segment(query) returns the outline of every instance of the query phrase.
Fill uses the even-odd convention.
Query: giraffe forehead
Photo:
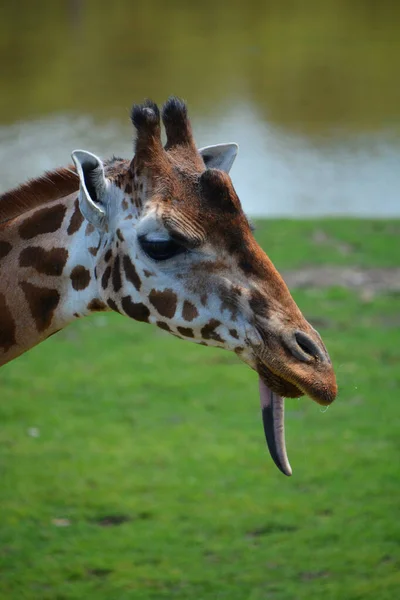
[[[146,206],[148,211],[155,210],[168,227],[168,221],[177,221],[184,230],[201,232],[204,239],[204,229],[208,228],[210,236],[220,225],[225,233],[230,222],[233,228],[249,228],[248,223],[229,176],[224,172],[213,169],[206,170],[201,155],[191,153],[184,147],[175,147],[163,153],[156,165],[149,164],[144,166],[136,164],[124,174],[122,190],[134,200],[141,195],[140,202]],[[126,198],[122,205],[123,211],[129,209]],[[146,183],[146,192],[142,189]]]
[[[212,215],[215,219],[238,216],[243,214],[241,204],[228,175],[219,170],[210,170],[204,173],[201,177],[198,171],[180,165],[171,170],[166,177],[157,177],[154,188],[154,197],[161,202],[173,205],[177,209],[186,210],[191,206],[193,213],[193,218],[196,212],[199,217]]]
[[[164,189],[164,195],[158,194],[153,196],[152,200],[148,203],[146,216],[140,226],[140,230],[146,234],[157,229],[161,238],[165,232],[182,236],[195,246],[199,246],[206,241],[217,247],[237,250],[243,247],[244,241],[251,233],[250,226],[240,206],[233,211],[225,210],[223,206],[214,205],[203,201],[202,196],[193,194],[190,198],[177,195],[171,195]],[[155,226],[154,220],[158,220]]]

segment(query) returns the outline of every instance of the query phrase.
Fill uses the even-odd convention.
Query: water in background
[[[400,2],[369,0],[310,0],[305,3],[258,0],[195,3],[179,1],[148,0],[144,3],[120,0],[109,3],[92,0],[42,0],[39,4],[21,0],[3,5],[0,23],[0,192],[55,166],[69,163],[71,150],[80,147],[106,157],[112,155],[132,156],[132,131],[129,119],[130,105],[148,96],[161,103],[172,93],[187,99],[198,145],[232,141],[240,143],[240,153],[231,174],[245,210],[252,215],[291,216],[325,215],[400,216],[400,81],[398,63],[400,52]]]

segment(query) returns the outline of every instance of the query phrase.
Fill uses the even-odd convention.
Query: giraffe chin
[[[286,450],[284,426],[284,398],[271,389],[264,380],[260,376],[259,380],[260,400],[264,430],[269,451],[272,458],[279,470],[284,474],[288,476],[292,475],[292,470],[288,458]]]

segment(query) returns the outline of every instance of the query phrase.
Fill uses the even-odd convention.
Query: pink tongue
[[[285,475],[290,476],[292,472],[287,455],[286,451],[284,429],[284,399],[273,391],[272,392],[260,377],[259,381],[260,401],[265,435],[271,456],[277,466]]]

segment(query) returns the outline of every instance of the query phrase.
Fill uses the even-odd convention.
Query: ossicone
[[[131,119],[133,124],[137,131],[135,146],[136,153],[131,163],[131,169],[135,169],[135,165],[149,166],[151,164],[155,167],[164,151],[162,146],[161,137],[160,112],[156,104],[150,100],[145,100],[144,104],[134,105],[131,112]]]
[[[187,119],[187,107],[185,102],[181,99],[171,95],[163,106],[162,111],[162,116],[164,124],[170,124],[177,121]]]
[[[162,111],[162,119],[165,127],[167,138],[166,150],[167,150],[175,146],[184,145],[194,146],[191,127],[188,117],[187,107],[184,101],[174,96],[171,96],[164,105]]]
[[[143,131],[154,132],[155,129],[160,128],[160,112],[157,105],[153,101],[146,99],[143,104],[134,104],[131,111],[131,120],[134,126],[137,130],[139,135]]]

